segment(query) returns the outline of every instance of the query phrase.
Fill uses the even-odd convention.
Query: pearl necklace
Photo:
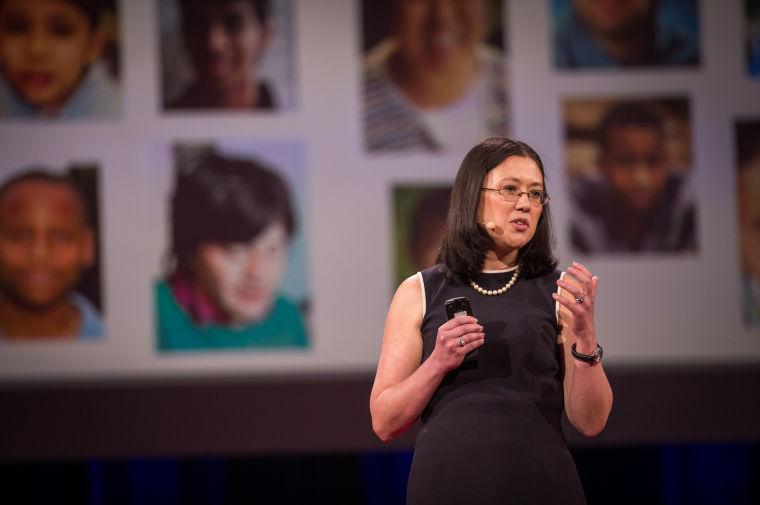
[[[507,292],[515,283],[519,277],[520,265],[518,264],[513,275],[506,285],[498,289],[494,290],[487,290],[483,288],[473,281],[470,281],[470,286],[474,289],[479,293],[483,295],[494,296],[503,294]]]

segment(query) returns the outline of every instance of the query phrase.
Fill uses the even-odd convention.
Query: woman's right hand
[[[389,441],[401,434],[417,421],[447,373],[461,364],[467,353],[483,344],[484,340],[483,329],[474,317],[460,316],[441,325],[437,332],[435,346],[430,356],[423,360],[424,344],[421,330],[425,294],[418,274],[402,282],[393,298],[386,322],[378,367],[370,398],[370,408],[373,430],[382,441]],[[460,338],[464,338],[464,346],[459,347]]]
[[[467,354],[471,351],[483,345],[485,337],[482,326],[478,324],[478,320],[471,316],[458,316],[449,320],[438,328],[435,347],[430,358],[434,359],[445,373],[459,367]]]

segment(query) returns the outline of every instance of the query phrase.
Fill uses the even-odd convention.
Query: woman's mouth
[[[512,220],[511,223],[516,230],[519,231],[525,231],[529,229],[529,222],[525,219],[522,218],[519,218]]]

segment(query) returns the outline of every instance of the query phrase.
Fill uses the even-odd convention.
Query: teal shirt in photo
[[[300,312],[294,303],[280,296],[276,298],[269,314],[266,319],[245,327],[233,327],[216,324],[197,326],[175,299],[169,286],[163,281],[156,285],[157,334],[159,351],[247,348],[273,348],[304,347],[308,346],[308,338],[306,328]]]

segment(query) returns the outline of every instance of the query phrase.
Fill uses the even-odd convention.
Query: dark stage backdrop
[[[383,444],[372,434],[368,405],[372,377],[366,374],[249,381],[218,380],[206,381],[118,382],[4,389],[0,391],[2,447],[0,462],[62,460],[120,457],[193,456],[208,454],[244,455],[273,453],[286,454],[407,450],[413,444],[414,430],[389,444]],[[760,386],[760,366],[719,368],[609,367],[608,372],[615,396],[615,404],[605,432],[593,439],[581,437],[566,423],[565,432],[572,447],[604,447],[618,445],[713,442],[718,443],[742,443],[760,440],[760,406],[755,398]]]

